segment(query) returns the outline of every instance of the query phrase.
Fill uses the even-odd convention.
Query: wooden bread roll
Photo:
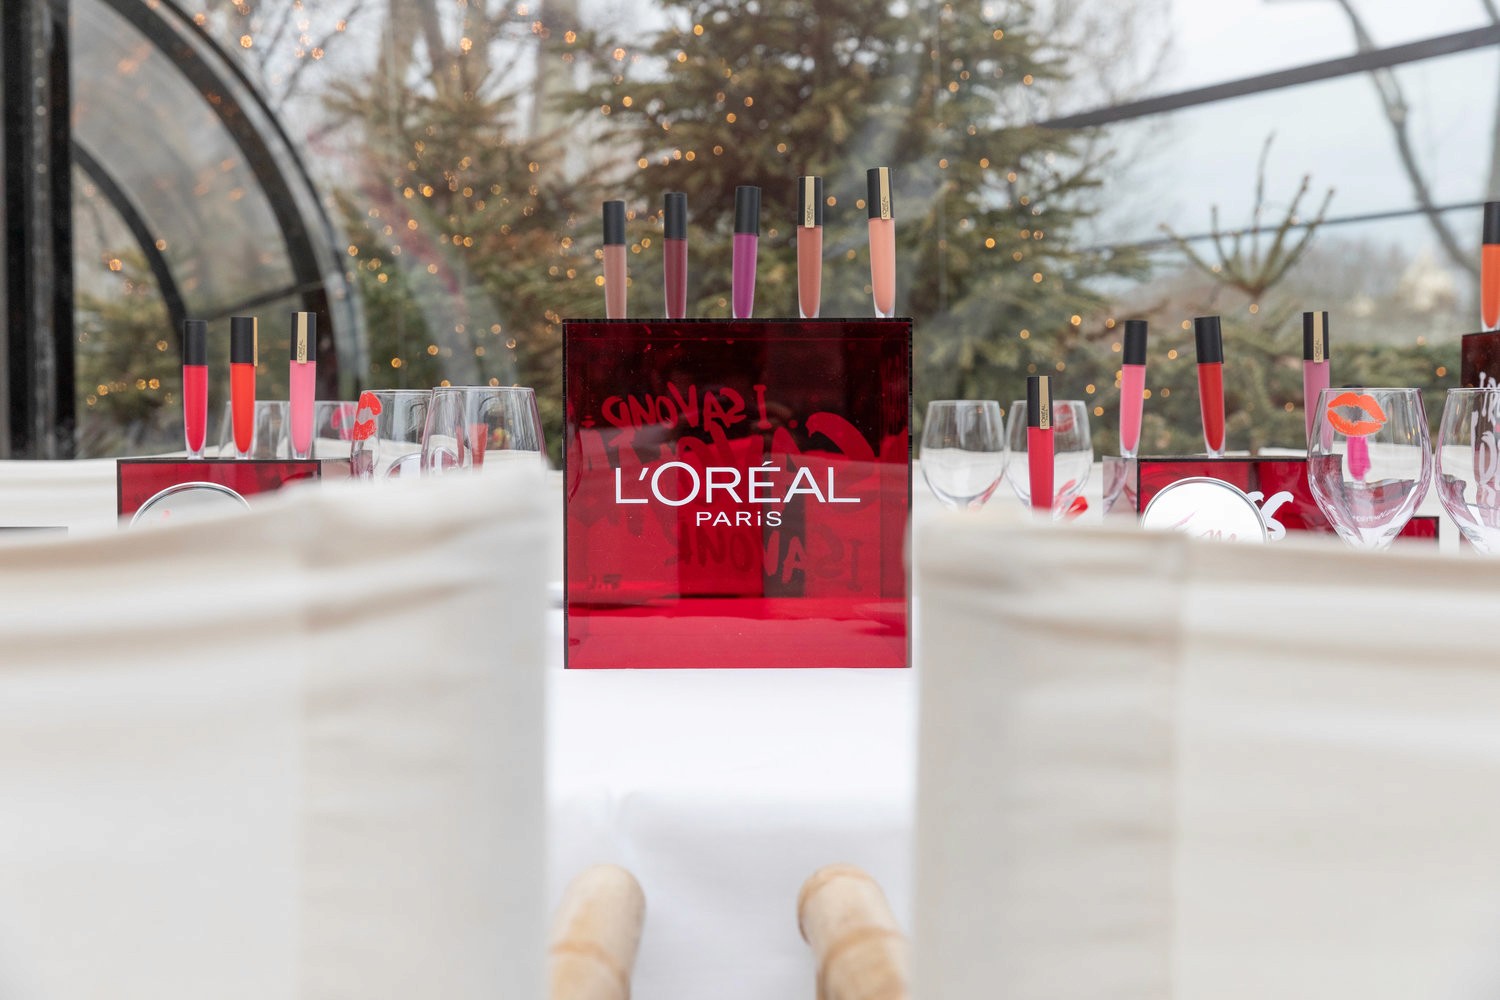
[[[551,1000],[628,1000],[632,975],[643,926],[645,904],[644,895],[636,879],[627,871],[615,865],[598,865],[581,871],[567,886],[553,920],[548,949]]]
[[[882,890],[869,874],[851,865],[831,865],[816,872],[802,885],[798,901],[798,923],[803,936],[811,947],[817,964],[817,997],[821,1000],[905,1000],[909,995],[909,944],[894,918]]]

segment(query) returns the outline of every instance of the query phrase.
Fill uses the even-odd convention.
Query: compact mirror
[[[249,510],[249,503],[235,490],[218,484],[203,482],[188,482],[174,485],[155,494],[136,511],[130,522],[130,527],[146,524],[166,524],[179,523],[233,511]]]
[[[1229,483],[1207,477],[1192,477],[1175,482],[1156,493],[1141,517],[1141,526],[1150,529],[1182,532],[1198,538],[1239,542],[1262,543],[1268,541],[1268,532],[1258,507],[1245,493]]]

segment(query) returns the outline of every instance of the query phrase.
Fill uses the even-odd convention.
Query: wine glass
[[[1500,555],[1500,388],[1450,388],[1445,402],[1435,453],[1435,478],[1440,500],[1463,534],[1480,553]]]
[[[422,440],[421,464],[424,474],[437,475],[455,469],[480,470],[504,461],[517,460],[536,462],[545,467],[545,450],[538,408],[533,390],[525,387],[443,387],[433,389]]]
[[[1426,494],[1432,461],[1428,426],[1419,389],[1346,387],[1321,390],[1309,438],[1308,479],[1314,498],[1337,533],[1353,546],[1379,550],[1387,548],[1414,514]]]
[[[923,476],[935,496],[949,508],[979,508],[990,498],[1003,477],[1008,458],[1001,411],[997,402],[986,400],[933,400],[928,405],[919,455]]]
[[[1069,509],[1086,484],[1092,468],[1093,453],[1087,403],[1080,400],[1052,400],[1052,428],[1054,492],[1051,508],[1053,518],[1059,517]],[[1012,402],[1007,419],[1007,430],[1011,460],[1008,477],[1014,491],[1024,504],[1031,504],[1031,480],[1028,447],[1027,407],[1025,399]]]
[[[318,460],[343,458],[347,455],[352,437],[357,407],[357,402],[326,400],[315,400],[313,414],[313,444],[312,457]]]
[[[384,479],[416,476],[420,473],[422,441],[431,394],[430,389],[369,390],[361,394],[350,423],[350,468],[352,477],[364,479]]]

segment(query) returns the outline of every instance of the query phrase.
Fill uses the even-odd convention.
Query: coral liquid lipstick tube
[[[824,211],[824,190],[822,177],[803,176],[798,179],[797,219],[796,228],[799,312],[802,319],[818,318],[820,310]]]
[[[1132,458],[1137,455],[1139,446],[1144,396],[1147,353],[1147,321],[1134,319],[1125,321],[1120,402],[1120,448],[1122,458]]]
[[[1052,402],[1049,376],[1027,376],[1027,456],[1031,503],[1033,510],[1050,512],[1053,504],[1054,488],[1054,449],[1052,419]]]
[[[1306,430],[1309,440],[1321,391],[1330,387],[1330,372],[1328,328],[1328,312],[1303,312],[1303,356],[1304,407]]]
[[[626,287],[625,202],[612,199],[603,203],[603,247],[606,313],[607,319],[623,319],[626,315]]]
[[[867,170],[867,199],[872,288],[875,314],[879,318],[891,318],[895,313],[895,225],[893,211],[890,167],[880,167]]]
[[[680,192],[669,192],[665,194],[663,215],[664,227],[664,315],[669,319],[683,319],[686,314],[688,259],[687,220],[687,195]]]
[[[1480,286],[1482,331],[1489,332],[1500,329],[1500,202],[1491,201],[1484,204],[1483,213],[1483,244],[1481,252]]]
[[[316,314],[309,312],[295,312],[292,317],[289,371],[289,417],[291,450],[293,459],[304,460],[310,458],[312,450],[314,404],[316,383],[315,374]]]
[[[1220,318],[1216,316],[1194,318],[1194,323],[1201,416],[1206,450],[1210,458],[1223,458],[1225,447],[1225,415],[1223,385],[1223,348]]]
[[[188,459],[202,459],[207,427],[208,389],[207,344],[207,323],[200,320],[186,320],[183,325],[182,344],[182,382],[185,441]]]
[[[230,343],[230,367],[233,439],[238,459],[249,459],[254,443],[258,324],[256,318],[238,316],[231,319]]]
[[[737,319],[751,318],[753,311],[757,261],[761,189],[754,186],[737,186],[735,196],[735,217],[733,241],[732,288],[732,316]]]

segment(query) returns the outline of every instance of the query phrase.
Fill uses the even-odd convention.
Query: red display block
[[[170,490],[178,490],[196,483],[228,490],[247,502],[256,495],[277,490],[291,482],[335,477],[347,474],[348,461],[203,459],[193,460],[173,458],[134,458],[117,460],[117,512],[123,518],[131,518],[141,509]]]
[[[1461,341],[1460,387],[1477,388],[1494,387],[1500,383],[1500,332],[1466,334]]]
[[[909,664],[907,578],[903,554],[910,503],[911,324],[909,320],[626,321],[570,321],[564,324],[565,402],[567,665],[572,668],[703,668],[904,667]]]
[[[1192,477],[1214,478],[1234,485],[1257,501],[1274,541],[1285,532],[1298,531],[1334,534],[1333,528],[1316,502],[1308,484],[1306,459],[1298,457],[1222,458],[1194,457],[1142,457],[1134,459],[1105,456],[1103,472],[1107,513],[1142,513],[1159,491],[1175,482]],[[1413,516],[1397,538],[1437,540],[1438,520],[1436,516]]]

